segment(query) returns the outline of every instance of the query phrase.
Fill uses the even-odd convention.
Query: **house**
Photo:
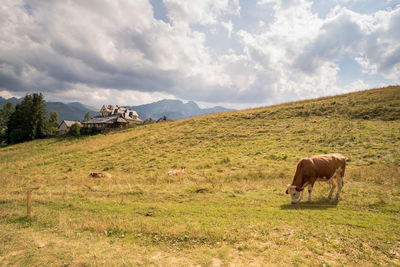
[[[62,135],[68,132],[71,126],[76,123],[80,124],[80,127],[82,127],[82,123],[81,125],[79,121],[74,121],[64,120],[60,123],[58,133]]]
[[[89,120],[82,123],[86,128],[95,128],[101,130],[108,128],[116,128],[125,127],[129,125],[129,122],[125,119],[123,118],[119,115],[114,115],[112,116],[107,116],[105,117],[99,116]]]
[[[89,120],[90,121],[83,122],[83,126],[87,128],[95,128],[99,130],[114,128],[120,128],[127,127],[133,124],[142,124],[142,120],[139,117],[136,111],[128,109],[128,108],[110,105],[105,105],[99,110],[100,115]]]
[[[140,124],[143,122],[142,121],[139,117],[136,111],[124,107],[109,105],[103,105],[103,106],[99,112],[101,117],[106,117],[111,116],[118,115],[126,120],[130,123]]]

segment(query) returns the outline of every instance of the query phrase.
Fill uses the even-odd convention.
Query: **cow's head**
[[[293,185],[288,185],[286,192],[286,194],[289,194],[291,198],[291,202],[292,204],[296,204],[298,202],[302,199],[303,193],[304,188],[301,188],[297,186]]]

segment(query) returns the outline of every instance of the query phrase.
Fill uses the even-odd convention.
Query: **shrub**
[[[78,123],[74,123],[70,128],[67,134],[70,136],[74,136],[76,137],[81,135],[80,130],[80,124]]]

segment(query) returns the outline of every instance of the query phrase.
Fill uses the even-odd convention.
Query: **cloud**
[[[397,77],[400,69],[400,50],[399,37],[400,29],[394,25],[400,22],[400,9],[392,11],[383,11],[370,15],[362,15],[351,11],[345,8],[335,8],[324,22],[316,38],[305,47],[303,52],[295,59],[294,66],[311,75],[315,73],[319,67],[328,62],[336,63],[344,53],[351,53],[358,56],[354,58],[362,67],[364,73],[375,74],[380,73],[386,78],[399,81]]]
[[[221,26],[227,30],[228,32],[228,38],[231,38],[233,30],[234,25],[233,24],[231,20],[227,21],[229,22],[221,22]]]
[[[253,50],[254,57],[260,65],[265,66],[272,63],[279,79],[270,82],[278,93],[271,95],[276,98],[277,103],[282,97],[289,100],[292,96],[296,99],[332,94],[359,89],[361,85],[368,85],[357,80],[347,86],[340,88],[336,85],[338,80],[339,64],[344,55],[349,54],[354,56],[356,61],[361,64],[365,73],[372,74],[379,74],[388,79],[398,82],[399,65],[400,61],[399,45],[396,40],[399,30],[393,26],[398,24],[397,15],[400,11],[399,8],[392,11],[380,11],[376,13],[365,15],[337,6],[323,19],[312,12],[311,2],[302,0],[269,1],[259,1],[259,4],[273,3],[275,12],[273,21],[266,32],[259,34],[241,33],[246,49]],[[270,60],[262,62],[262,54]]]
[[[238,0],[231,1],[225,0],[207,0],[197,1],[175,0],[164,0],[164,3],[168,12],[168,18],[175,23],[179,23],[190,24],[197,23],[202,25],[217,24],[219,16],[224,13],[235,14],[237,15],[240,14],[240,6]]]
[[[100,5],[95,2],[86,1],[58,2],[45,3],[41,1],[32,1],[30,11],[26,11],[24,2],[7,1],[8,8],[2,9],[0,16],[5,21],[0,25],[2,34],[0,51],[1,57],[0,66],[1,88],[17,91],[22,91],[34,87],[47,91],[68,89],[77,84],[85,84],[90,87],[124,89],[129,89],[149,92],[182,93],[187,84],[191,84],[190,78],[198,76],[197,80],[218,81],[215,69],[203,44],[205,37],[203,33],[191,30],[183,25],[172,26],[153,18],[151,5],[146,1],[116,1],[104,2]],[[207,85],[207,81],[196,86]],[[16,12],[7,12],[13,8]]]
[[[313,9],[313,3],[305,0],[260,0],[250,8],[268,6],[265,18],[253,17],[245,10],[250,4],[233,0],[202,1],[164,0],[163,4],[168,20],[155,19],[153,5],[146,0],[129,1],[123,0],[51,1],[29,0],[3,0],[0,12],[0,90],[3,95],[20,95],[28,91],[41,91],[53,99],[71,99],[98,105],[102,101],[128,101],[138,105],[140,101],[158,100],[163,97],[200,101],[204,103],[228,103],[240,105],[268,104],[331,94],[364,86],[359,77],[353,79],[357,86],[350,85],[340,88],[336,85],[339,79],[340,59],[347,54],[361,65],[364,75],[382,76],[392,82],[399,82],[400,64],[400,7],[366,14],[361,14],[339,5],[331,10],[322,19]],[[254,27],[243,27],[251,19],[255,22]]]

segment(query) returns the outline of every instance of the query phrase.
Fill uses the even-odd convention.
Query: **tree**
[[[85,115],[84,120],[85,122],[89,121],[91,117],[89,112],[88,111]]]
[[[32,129],[33,127],[31,119],[32,117],[31,109],[33,104],[33,99],[32,95],[26,95],[24,99],[21,103],[16,105],[14,114],[12,113],[7,124],[6,135],[6,142],[9,144],[22,142],[28,140],[32,140],[33,138]]]
[[[46,114],[45,102],[42,93],[36,94],[35,92],[33,95],[33,102],[32,111],[33,119],[32,117],[33,129],[33,133],[34,139],[37,138],[42,138],[46,136],[47,131],[45,114]]]
[[[49,119],[47,123],[47,134],[52,135],[54,135],[58,130],[59,124],[58,113],[56,111],[52,111],[51,110]]]
[[[13,104],[14,103],[9,102],[2,108],[4,109],[0,110],[0,145],[6,138],[6,134],[7,124],[11,114],[15,112],[15,108]]]
[[[43,95],[35,93],[31,95],[26,95],[24,99],[21,103],[16,105],[15,110],[11,115],[7,123],[6,136],[6,142],[9,144],[22,142],[35,139],[36,138],[42,138],[46,136],[46,130],[47,128],[45,115],[46,113],[45,105]]]
[[[76,136],[74,137],[80,136],[80,123],[77,122],[73,124],[70,128],[67,134],[70,136]]]

